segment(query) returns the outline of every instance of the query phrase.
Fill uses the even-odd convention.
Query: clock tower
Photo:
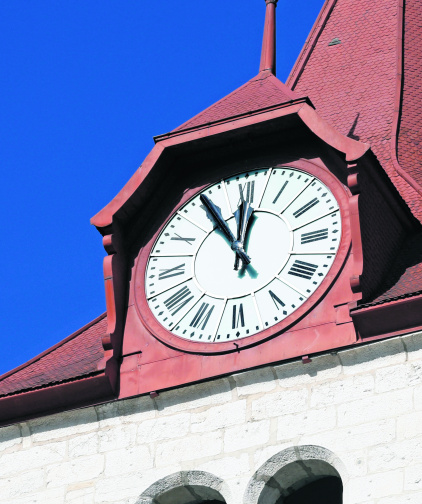
[[[422,11],[417,0],[327,0],[285,85],[275,75],[275,14],[278,0],[266,0],[265,27],[258,75],[171,132],[155,137],[155,147],[116,197],[90,220],[101,233],[106,254],[103,264],[107,312],[44,353],[0,378],[0,470],[4,483],[0,504],[38,502],[141,504],[305,504],[420,504],[422,500],[421,472],[422,434],[422,188],[420,142],[422,93],[421,46],[415,45],[422,23]]]
[[[277,1],[267,1],[261,60],[258,75],[232,93],[171,132],[155,138],[156,146],[122,191],[91,220],[101,233],[109,256],[104,261],[108,319],[108,328],[103,344],[110,367],[121,360],[119,379],[119,398],[149,393],[293,358],[309,359],[309,355],[361,343],[362,335],[352,312],[364,296],[362,227],[389,214],[399,214],[402,232],[414,225],[411,214],[400,201],[369,146],[339,132],[323,119],[305,94],[292,91],[275,77],[275,14]],[[392,255],[401,237],[398,232],[385,247],[385,256]],[[369,216],[362,213],[362,203],[370,199],[379,201]],[[369,175],[378,182],[370,185]]]

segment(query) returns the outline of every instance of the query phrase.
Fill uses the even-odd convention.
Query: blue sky
[[[2,178],[0,204],[2,220],[0,320],[2,351],[0,373],[10,370],[45,350],[105,311],[102,263],[105,254],[99,233],[88,222],[123,186],[153,147],[152,137],[171,130],[247,81],[258,72],[265,7],[264,0],[198,2],[193,0],[165,0],[150,2],[143,0],[74,0],[70,2],[15,0],[0,4],[0,162]],[[277,77],[285,81],[322,6],[324,0],[280,0],[277,10]]]

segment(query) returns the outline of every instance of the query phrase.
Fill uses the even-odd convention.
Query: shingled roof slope
[[[105,313],[65,339],[23,365],[5,374],[0,377],[0,397],[25,391],[32,390],[90,375],[98,371],[98,364],[104,356],[104,351],[102,346],[101,337],[105,334],[107,326],[107,318]]]
[[[361,0],[357,3],[346,0],[327,0],[293,69],[287,83],[297,93],[309,96],[321,116],[343,134],[369,144],[387,173],[415,216],[422,222],[421,190],[417,182],[422,180],[422,173],[420,169],[420,153],[414,158],[420,136],[421,126],[412,131],[413,124],[420,124],[422,101],[421,48],[415,38],[420,27],[421,9],[418,0],[406,1],[405,24],[409,31],[405,37],[403,106],[401,116],[401,132],[399,144],[400,159],[403,163],[402,168],[398,165],[395,153],[397,127],[400,105],[402,50],[401,12],[399,0]]]
[[[420,70],[422,62],[422,45],[415,39],[422,22],[422,11],[419,0],[406,0],[403,72],[403,82],[401,82],[401,41],[399,0],[362,0],[358,3],[347,0],[327,0],[286,85],[268,71],[263,71],[243,85],[174,130],[179,131],[199,127],[283,104],[309,96],[318,113],[341,133],[362,142],[369,143],[383,167],[416,217],[422,221],[422,196],[417,185],[422,183],[420,136],[422,129],[422,79]],[[107,329],[107,318],[105,314],[34,359],[0,377],[0,397],[37,389],[95,374],[104,355],[101,339]],[[388,279],[372,302],[377,303],[418,292],[422,285],[422,234],[411,238],[405,243]],[[407,180],[397,170],[395,148],[397,143],[398,160],[408,176]]]
[[[248,113],[253,112],[296,100],[301,98],[301,96],[292,91],[269,71],[262,71],[256,76],[234,91],[192,118],[174,130],[172,131],[179,131],[196,127],[224,120]]]
[[[422,6],[420,0],[406,0],[404,40],[404,63],[401,117],[398,139],[398,157],[400,165],[422,186],[422,44],[420,39],[422,22]]]
[[[383,283],[372,301],[365,302],[365,305],[378,304],[395,299],[408,296],[411,294],[419,294],[422,290],[422,234],[420,231],[406,240],[397,256],[395,263],[391,266],[390,273]]]

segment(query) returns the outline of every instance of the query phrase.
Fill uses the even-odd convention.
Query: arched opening
[[[207,487],[195,485],[188,485],[184,486],[180,486],[172,489],[158,496],[153,500],[154,504],[221,504],[226,502],[222,496],[218,491]]]
[[[342,504],[342,496],[343,490],[341,480],[339,477],[331,476],[323,477],[317,480],[307,484],[283,500],[284,504],[308,504],[311,502],[314,504]]]
[[[224,481],[210,473],[199,471],[183,471],[171,475],[156,482],[143,492],[137,502],[137,504],[226,504],[227,498],[229,494],[228,488]]]
[[[314,504],[342,504],[342,484],[340,476],[336,470],[329,463],[319,460],[300,460],[290,463],[279,469],[266,483],[258,500],[258,504],[309,504],[310,501]]]
[[[270,458],[255,474],[249,484],[245,496],[245,504],[310,504],[343,504],[343,480],[340,474],[345,475],[344,467],[333,453],[321,447],[315,446],[301,446],[287,449]]]

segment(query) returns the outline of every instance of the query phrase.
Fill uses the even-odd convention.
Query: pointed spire
[[[266,12],[262,47],[260,67],[260,72],[266,70],[270,71],[274,76],[276,73],[276,21],[275,10],[278,0],[266,0]]]

